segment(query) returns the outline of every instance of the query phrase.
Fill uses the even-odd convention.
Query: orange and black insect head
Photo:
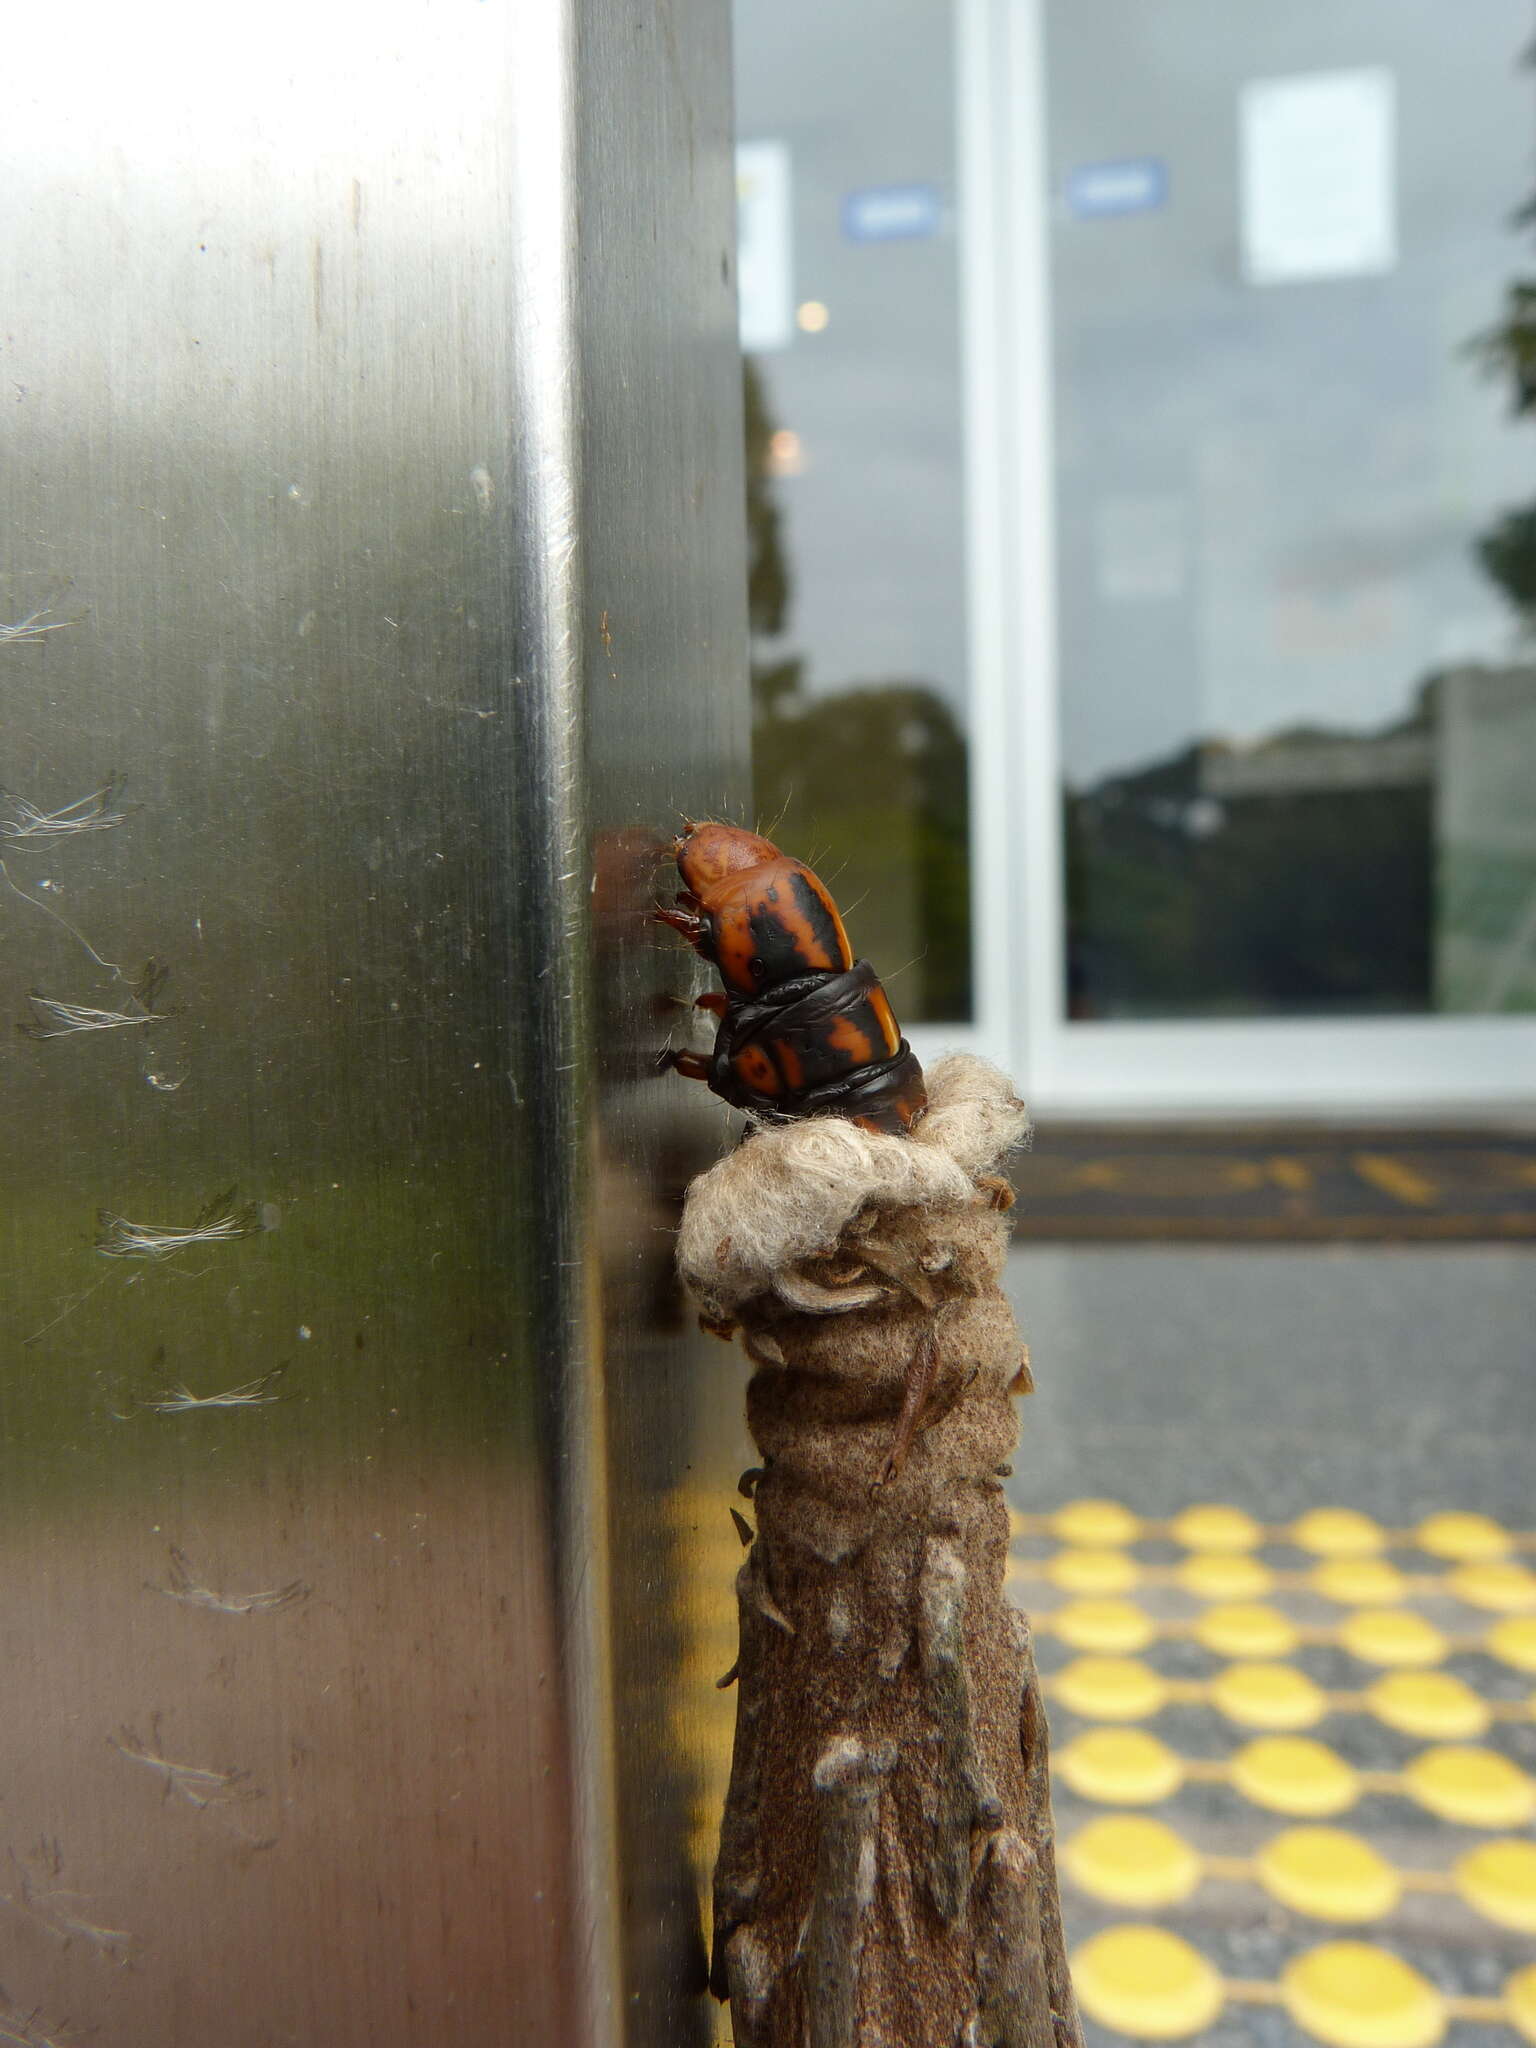
[[[681,1073],[704,1080],[726,1100],[762,1118],[783,1121],[820,1112],[843,1114],[871,1129],[906,1132],[927,1105],[921,1068],[901,1034],[877,975],[867,962],[855,961],[836,904],[816,873],[759,835],[721,823],[688,824],[673,845],[684,888],[674,909],[660,909],[657,918],[683,933],[721,975],[725,993],[699,999],[721,1017],[712,1055],[676,1054],[673,1063]]]

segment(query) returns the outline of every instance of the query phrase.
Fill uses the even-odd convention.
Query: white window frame
[[[1091,1023],[1066,1019],[1060,802],[1048,230],[1042,0],[956,0],[959,176],[967,463],[971,841],[975,946],[975,1022],[969,1027],[919,1027],[910,1036],[924,1059],[947,1047],[979,1051],[1011,1070],[1038,1111],[1081,1116],[1219,1115],[1437,1117],[1536,1112],[1536,1018],[1479,1017]]]

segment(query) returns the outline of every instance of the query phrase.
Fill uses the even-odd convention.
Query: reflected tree
[[[1068,1001],[1075,1018],[1361,1014],[1425,1010],[1431,993],[1431,788],[1427,773],[1390,779],[1391,744],[1426,732],[1427,696],[1410,718],[1378,733],[1356,735],[1301,727],[1278,733],[1249,755],[1267,763],[1240,794],[1229,790],[1222,772],[1228,749],[1208,741],[1066,795],[1064,827],[1068,861]],[[1354,754],[1354,786],[1329,786],[1329,759]],[[1381,757],[1381,780],[1369,781],[1371,755]]]
[[[760,371],[749,359],[744,366],[750,623],[753,636],[754,800],[761,828],[819,866],[834,883],[860,953],[878,962],[900,1016],[933,1021],[964,1020],[972,1013],[966,742],[952,711],[940,693],[918,681],[872,681],[829,692],[807,690],[804,657],[767,645],[783,638],[791,610],[792,582],[773,482],[773,424]]]
[[[1512,413],[1518,418],[1536,417],[1536,275],[1515,278],[1507,285],[1501,320],[1473,341],[1471,351],[1489,373],[1508,383]],[[1536,630],[1536,503],[1507,511],[1475,541],[1476,554],[1485,571],[1519,614],[1527,630]],[[1534,193],[1515,214],[1512,225],[1522,231],[1536,231],[1536,197]],[[1527,67],[1536,67],[1536,44],[1521,59]]]

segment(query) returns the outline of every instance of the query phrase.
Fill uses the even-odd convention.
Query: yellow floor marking
[[[1406,1206],[1424,1208],[1434,1204],[1439,1191],[1434,1181],[1410,1167],[1397,1156],[1361,1151],[1351,1156],[1351,1165],[1361,1178]]]
[[[1314,1172],[1301,1160],[1281,1155],[1271,1155],[1266,1162],[1268,1174],[1277,1185],[1292,1193],[1305,1193],[1314,1185]]]

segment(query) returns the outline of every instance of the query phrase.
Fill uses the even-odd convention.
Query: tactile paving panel
[[[1448,2036],[1487,2048],[1536,2037],[1536,1568],[1536,1533],[1507,1530],[1476,1511],[1440,1511],[1410,1529],[1385,1528],[1352,1508],[1319,1506],[1286,1526],[1266,1525],[1235,1505],[1197,1502],[1167,1520],[1148,1521],[1117,1501],[1078,1501],[1047,1517],[1016,1517],[1009,1592],[1033,1616],[1052,1729],[1062,1885],[1080,2001],[1098,2040],[1322,2042],[1333,2048],[1431,2048]],[[731,1583],[741,1552],[724,1500],[688,1496],[675,1504],[705,1583],[722,1588],[708,1630],[695,1634],[684,1712],[709,1716],[710,1783],[700,1786],[694,1846],[705,1896],[728,1771],[733,1700],[714,1686],[735,1656]]]

